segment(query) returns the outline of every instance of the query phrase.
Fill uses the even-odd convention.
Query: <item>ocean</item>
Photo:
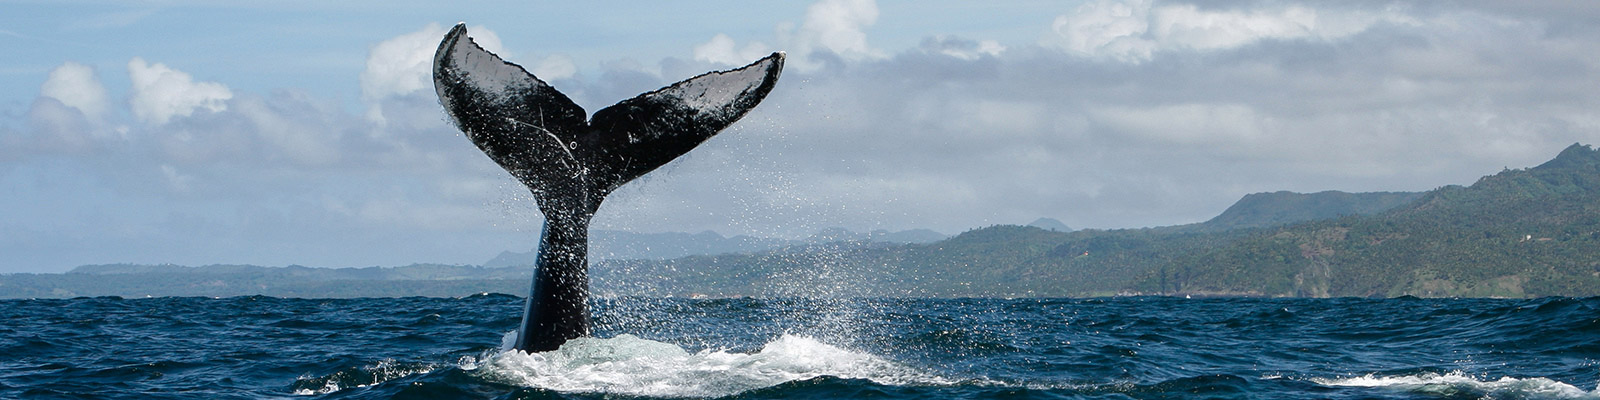
[[[502,349],[520,319],[521,297],[491,294],[457,298],[292,299],[272,297],[0,300],[0,399],[654,399],[658,398],[803,399],[865,398],[890,399],[1600,399],[1600,298],[1490,299],[1288,299],[1135,297],[1083,299],[714,299],[611,298],[593,300],[597,337],[572,341],[558,351],[531,355]]]

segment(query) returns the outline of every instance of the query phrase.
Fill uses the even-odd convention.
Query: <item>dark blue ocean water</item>
[[[110,298],[0,301],[0,399],[467,399],[790,398],[1169,399],[1212,398],[1299,399],[1535,399],[1600,398],[1600,298],[1517,300],[1453,299],[1199,299],[1161,298],[954,300],[597,299],[598,338],[573,342],[556,352],[532,355],[500,350],[504,337],[518,324],[522,299],[501,294],[452,299]]]

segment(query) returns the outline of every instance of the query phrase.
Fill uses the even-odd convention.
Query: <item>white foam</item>
[[[503,352],[509,351],[514,348],[518,332],[517,330],[512,330],[503,335],[499,349]]]
[[[1502,377],[1496,380],[1479,379],[1459,372],[1452,372],[1445,374],[1430,373],[1415,375],[1389,376],[1378,376],[1371,374],[1359,377],[1336,379],[1314,378],[1313,382],[1327,386],[1389,388],[1414,392],[1444,394],[1458,394],[1463,392],[1484,394],[1491,398],[1509,397],[1514,398],[1558,399],[1600,399],[1600,391],[1587,391],[1572,385],[1542,377],[1524,378]]]
[[[607,339],[582,338],[569,341],[557,351],[533,354],[514,351],[502,352],[475,364],[462,366],[484,378],[514,385],[536,387],[565,392],[600,393],[661,397],[721,397],[787,382],[825,376],[867,380],[886,385],[949,385],[957,382],[915,370],[874,355],[835,347],[807,337],[784,335],[769,343],[756,353],[748,354],[709,350],[692,353],[672,344],[642,339],[630,334]]]
[[[306,396],[327,394],[350,388],[357,388],[377,385],[387,381],[412,375],[429,373],[434,370],[436,366],[431,364],[407,364],[398,362],[393,359],[384,359],[374,365],[361,367],[369,375],[363,379],[357,379],[353,382],[341,382],[341,377],[351,375],[349,371],[341,371],[322,379],[326,380],[321,387],[313,388],[302,388],[295,390],[293,394]],[[308,376],[301,376],[301,380],[314,379]]]

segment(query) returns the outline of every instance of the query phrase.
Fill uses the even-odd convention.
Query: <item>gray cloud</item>
[[[1377,16],[1329,37],[1271,36],[1219,46],[1156,51],[1135,63],[1061,51],[1053,47],[1013,46],[996,57],[968,59],[940,53],[948,35],[884,60],[855,61],[809,73],[791,74],[769,102],[771,124],[787,132],[776,139],[793,152],[778,154],[797,195],[846,220],[892,228],[928,227],[953,231],[988,223],[1019,222],[1040,214],[1060,218],[1074,226],[1117,227],[1173,224],[1204,220],[1247,192],[1271,190],[1424,190],[1444,184],[1468,183],[1503,166],[1532,166],[1569,143],[1595,141],[1594,86],[1593,31],[1550,34],[1545,22],[1479,10],[1398,7],[1333,12]],[[1246,10],[1239,15],[1275,15]]]
[[[680,59],[612,61],[599,71],[572,71],[559,54],[530,58],[529,66],[553,61],[551,82],[589,110],[716,68],[775,44],[811,43],[807,68],[790,69],[767,101],[733,129],[609,198],[597,218],[597,228],[797,235],[832,226],[866,229],[931,228],[947,232],[1053,216],[1075,227],[1138,227],[1202,221],[1247,193],[1276,190],[1424,190],[1546,160],[1567,144],[1600,142],[1599,78],[1600,29],[1583,21],[1592,11],[1550,3],[1295,3],[1221,2],[1189,7],[1181,3],[1152,3],[1150,9],[1268,19],[1305,12],[1354,20],[1333,34],[1286,30],[1192,43],[1158,35],[1136,36],[1150,52],[1095,54],[1052,43],[1006,43],[936,31],[915,48],[884,50],[869,48],[871,20],[832,14],[845,34],[839,43],[792,37],[720,37]],[[480,262],[502,250],[526,250],[538,232],[538,213],[523,189],[448,125],[431,91],[408,86],[417,77],[390,70],[371,79],[361,112],[293,90],[206,97],[209,103],[169,109],[135,125],[113,110],[100,122],[54,97],[42,96],[0,126],[0,184],[30,193],[0,202],[60,201],[66,209],[34,216],[9,214],[1,250],[53,252],[39,237],[103,250],[101,258],[75,258],[64,262],[237,262],[327,265],[401,264],[415,261]],[[837,2],[837,11],[870,10],[866,3]],[[1184,25],[1169,15],[1145,21],[1147,25]],[[49,262],[32,255],[17,262]]]

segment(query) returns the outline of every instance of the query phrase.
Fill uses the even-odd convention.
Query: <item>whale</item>
[[[464,22],[451,29],[439,44],[433,60],[432,73],[437,96],[450,120],[475,146],[530,190],[544,219],[532,283],[513,348],[529,353],[555,350],[568,340],[589,336],[592,330],[587,308],[589,292],[587,253],[589,224],[606,196],[621,186],[681,156],[739,120],[764,99],[776,84],[786,55],[778,51],[741,68],[705,73],[622,101],[594,112],[592,116],[561,92],[518,65],[482,48],[469,36]]]

